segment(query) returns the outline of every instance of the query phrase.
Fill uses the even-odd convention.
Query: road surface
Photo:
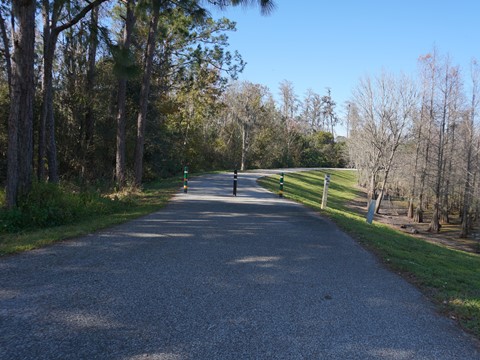
[[[480,359],[476,340],[462,332],[452,321],[436,314],[435,309],[416,289],[396,275],[388,271],[370,254],[332,224],[299,205],[272,195],[255,184],[258,173],[239,174],[237,198],[232,196],[232,176],[223,174],[203,176],[190,180],[188,194],[179,193],[164,210],[110,229],[42,249],[0,259],[0,359],[159,359],[166,360],[189,359],[441,359]]]

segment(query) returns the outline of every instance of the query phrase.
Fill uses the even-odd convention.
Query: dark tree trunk
[[[1,37],[4,47],[5,65],[6,67],[7,79],[9,87],[9,93],[11,96],[12,88],[12,68],[10,50],[10,45],[5,24],[5,22],[4,18],[3,18],[0,13],[0,31]]]
[[[41,122],[40,122],[38,146],[38,164],[37,173],[39,180],[44,180],[46,175],[45,162],[46,157],[48,164],[48,177],[50,182],[58,183],[57,163],[56,152],[54,115],[53,112],[53,77],[52,73],[54,56],[58,34],[52,33],[48,24],[50,21],[48,18],[44,20],[47,24],[44,28],[44,40],[43,85]]]
[[[88,99],[84,106],[84,120],[85,134],[83,139],[81,152],[83,156],[82,163],[82,178],[91,178],[93,173],[94,163],[94,127],[95,123],[94,118],[94,107],[93,109],[91,98],[95,96],[94,88],[95,86],[95,71],[96,57],[98,42],[98,18],[99,8],[95,7],[90,14],[89,37],[86,78],[85,85],[85,95]]]
[[[51,36],[50,19],[50,0],[43,0],[42,5],[43,27],[43,42],[44,64],[42,79],[42,104],[40,122],[38,130],[37,168],[37,177],[39,181],[44,181],[46,178],[46,127],[48,112],[48,104],[46,100],[46,93],[48,86],[48,75],[46,75],[52,71],[48,71],[45,59],[47,56]]]
[[[121,188],[125,185],[126,175],[126,97],[127,79],[125,74],[121,74],[118,83],[117,108],[117,122],[116,145],[116,167],[115,172],[117,185]],[[122,47],[125,53],[124,56],[129,56],[131,39],[134,25],[135,24],[134,9],[135,4],[134,0],[129,0],[127,3],[127,7],[125,25],[123,42]]]
[[[98,18],[99,8],[97,7],[91,10],[90,34],[88,54],[88,67],[86,77],[86,94],[90,94],[90,96],[94,96],[95,72],[96,57],[98,42]],[[87,106],[85,116],[85,149],[88,158],[89,150],[93,145],[94,125],[94,114],[92,106]]]
[[[57,40],[60,33],[64,30],[73,26],[81,20],[88,12],[97,7],[107,0],[96,0],[90,3],[81,10],[69,21],[61,25],[57,26],[57,19],[58,15],[61,11],[60,7],[54,9],[51,15],[49,0],[43,0],[44,22],[44,63],[43,96],[42,115],[39,133],[38,173],[39,179],[43,179],[45,175],[45,166],[44,161],[46,152],[48,167],[48,174],[49,182],[56,183],[59,181],[57,160],[57,152],[55,136],[55,122],[53,110],[53,91],[52,76],[53,62]]]
[[[12,1],[12,12],[18,27],[13,32],[13,42],[14,48],[12,70],[12,92],[8,125],[8,153],[7,158],[8,164],[6,198],[8,208],[16,206],[18,197],[30,192],[32,181],[33,161],[33,107],[35,91],[34,84],[34,58],[35,28],[35,8],[36,2],[32,0]]]
[[[147,116],[148,102],[154,54],[157,34],[160,8],[159,8],[160,4],[154,4],[152,18],[150,23],[144,62],[144,70],[141,87],[139,113],[137,120],[137,132],[135,152],[135,162],[134,166],[135,176],[135,186],[139,187],[142,183],[143,173],[143,161],[145,137],[145,132]]]

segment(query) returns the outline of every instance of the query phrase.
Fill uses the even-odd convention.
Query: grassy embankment
[[[148,214],[162,208],[180,187],[182,183],[181,178],[174,178],[147,184],[143,190],[109,194],[92,191],[81,191],[63,186],[58,187],[47,184],[34,184],[34,190],[29,198],[23,200],[18,209],[7,211],[3,207],[4,193],[0,193],[0,256],[38,248],[58,241],[83,235]]]
[[[400,273],[410,281],[414,283],[430,298],[439,305],[440,310],[449,316],[458,320],[461,325],[480,338],[480,255],[450,249],[423,241],[374,221],[372,225],[367,224],[365,214],[359,214],[346,206],[347,202],[358,197],[358,191],[355,190],[356,172],[348,171],[328,171],[331,175],[328,198],[328,207],[324,210],[319,209],[323,190],[324,171],[315,171],[304,173],[286,174],[285,183],[285,197],[302,203],[318,211],[332,220],[341,228],[373,252],[393,270]],[[278,191],[279,175],[258,180],[261,185],[272,191]]]

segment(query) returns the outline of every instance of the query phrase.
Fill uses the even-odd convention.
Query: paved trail
[[[178,194],[173,202],[162,211],[112,229],[24,254],[0,259],[0,359],[202,359],[463,359],[480,359],[476,342],[462,332],[449,320],[439,316],[419,292],[396,275],[387,271],[368,253],[334,226],[300,206],[276,197],[254,185],[257,174],[240,174],[237,198],[231,196],[232,179],[223,175],[204,176],[191,180],[189,194]]]

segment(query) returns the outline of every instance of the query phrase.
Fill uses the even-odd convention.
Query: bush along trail
[[[480,255],[451,249],[421,240],[374,221],[371,225],[366,222],[366,214],[361,214],[348,207],[348,203],[360,195],[356,187],[356,171],[327,170],[287,174],[284,183],[283,196],[309,206],[334,221],[339,227],[377,255],[389,268],[401,274],[409,281],[415,284],[432,300],[437,304],[441,312],[453,319],[457,320],[462,327],[480,338]],[[260,185],[274,192],[278,192],[279,175],[259,179]],[[327,205],[322,211],[321,206],[324,178],[328,172],[330,176]]]
[[[141,190],[130,189],[122,192],[102,192],[97,189],[93,190],[79,190],[72,185],[34,184],[33,190],[27,197],[22,199],[17,207],[10,210],[0,207],[0,256],[15,253],[40,247],[65,239],[84,235],[100,229],[145,215],[162,208],[170,198],[181,186],[181,178],[173,178],[150,183]],[[4,203],[0,198],[0,206]]]

